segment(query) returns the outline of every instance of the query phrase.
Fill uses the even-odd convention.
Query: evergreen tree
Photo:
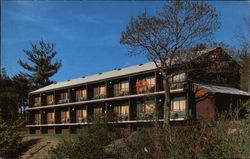
[[[52,43],[48,43],[42,40],[38,42],[38,44],[31,43],[31,50],[23,50],[24,52],[28,57],[28,60],[32,63],[25,62],[21,60],[18,61],[21,66],[28,71],[30,72],[28,73],[21,72],[20,74],[27,79],[29,79],[32,83],[32,84],[35,88],[39,88],[50,84],[53,83],[49,78],[53,76],[58,70],[62,65],[61,60],[57,60],[54,62],[52,61],[58,52],[54,50],[55,45]]]
[[[2,75],[0,78],[0,120],[2,120],[8,122],[13,122],[17,119],[18,109],[17,103],[18,95],[12,81],[7,75],[4,69],[2,71]]]

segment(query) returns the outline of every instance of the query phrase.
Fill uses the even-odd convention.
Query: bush
[[[110,131],[108,126],[103,119],[103,117],[99,117],[97,118],[96,118],[92,125],[88,126],[89,127],[84,128],[81,134],[75,138],[71,138],[63,140],[59,143],[57,147],[53,148],[49,151],[49,154],[50,158],[55,159],[67,158],[82,159],[100,159],[109,157],[109,153],[108,155],[104,150],[107,145],[113,140],[115,139],[116,135],[114,132]]]
[[[117,133],[113,130],[111,131],[104,120],[100,120],[94,124],[84,129],[83,133],[74,139],[63,140],[56,148],[51,149],[49,153],[51,157],[56,159],[63,158],[90,159],[94,158],[97,159],[105,158],[138,159],[180,159],[187,158],[198,159],[202,158],[204,159],[225,158],[230,159],[237,158],[241,159],[249,157],[250,139],[250,119],[246,118],[242,120],[238,120],[238,118],[228,120],[224,117],[220,117],[217,121],[196,121],[190,122],[183,126],[171,126],[168,130],[157,126],[152,128],[143,127],[127,138],[124,138],[117,140]],[[249,108],[249,104],[245,107]]]
[[[166,158],[170,159],[173,158],[175,159],[192,158],[196,159],[201,158],[207,159],[222,158],[245,158],[249,157],[250,139],[249,137],[250,131],[249,121],[245,120],[237,121],[239,120],[235,120],[227,121],[222,118],[216,121],[202,122],[191,122],[184,126],[176,127],[172,127],[168,129],[158,128],[143,128],[139,130],[136,136],[133,140],[126,140],[125,145],[116,147],[113,153],[115,158],[120,158],[125,159],[129,158],[138,159],[159,159]]]
[[[16,127],[1,121],[0,122],[0,156],[4,158],[11,158],[17,154],[18,152],[19,145],[21,141],[21,138],[17,132],[17,128]]]

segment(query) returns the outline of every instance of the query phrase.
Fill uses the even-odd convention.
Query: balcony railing
[[[49,119],[47,122],[47,124],[54,124],[54,119]]]
[[[88,99],[85,97],[77,97],[76,100],[78,102],[83,101]]]
[[[128,121],[129,119],[129,115],[128,114],[124,114],[122,115],[118,115],[118,120],[121,121]]]
[[[173,90],[180,89],[184,89],[184,83],[174,83],[170,85],[170,89]]]
[[[148,84],[150,85],[139,87],[141,88],[136,88],[136,93],[138,94],[145,93],[154,92],[155,90],[155,84]]]
[[[170,114],[170,119],[174,119],[172,120],[177,119],[182,119],[183,117],[183,120],[186,116],[186,111],[171,111]]]
[[[38,107],[36,106],[41,106],[41,104],[39,103],[34,103],[35,104],[32,106]]]
[[[69,103],[69,99],[60,99],[59,101],[58,99],[58,104]]]
[[[115,98],[116,96],[120,96],[129,95],[129,89],[124,90],[121,91],[115,90],[114,93]]]
[[[36,125],[40,125],[41,124],[41,120],[35,120],[34,123]]]
[[[79,117],[78,119],[77,117],[77,122],[80,123],[87,123],[87,117]]]
[[[53,104],[53,100],[49,101],[47,101],[47,105],[52,105]]]
[[[153,113],[148,114],[150,113],[139,113],[137,119],[140,120],[150,120],[155,119],[155,113],[151,114]]]
[[[107,97],[106,96],[106,94],[97,94],[95,95],[94,95],[93,99],[99,99]]]
[[[61,121],[61,123],[70,123],[70,119],[68,118],[62,118]]]

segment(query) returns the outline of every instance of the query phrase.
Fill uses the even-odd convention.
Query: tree
[[[53,76],[58,70],[62,65],[61,60],[53,62],[52,61],[58,52],[54,51],[54,46],[56,46],[52,43],[48,43],[42,40],[37,44],[35,44],[31,43],[31,50],[23,50],[26,55],[28,56],[28,60],[33,63],[31,64],[33,65],[28,64],[28,63],[21,60],[18,61],[21,66],[25,69],[32,73],[27,73],[21,72],[21,75],[24,76],[31,81],[36,88],[38,88],[51,84],[52,82],[49,78]]]
[[[146,11],[138,16],[137,18],[131,18],[129,25],[127,25],[125,31],[122,32],[120,42],[122,44],[129,45],[129,55],[139,55],[143,54],[149,60],[154,62],[157,68],[162,73],[165,94],[164,111],[164,125],[168,127],[169,121],[170,95],[170,85],[168,80],[175,64],[182,62],[184,55],[182,51],[191,47],[198,43],[204,43],[212,38],[213,33],[219,28],[220,24],[218,15],[215,8],[207,3],[198,1],[196,2],[187,0],[185,1],[171,1],[166,5],[163,8],[161,12],[154,16],[149,16]]]
[[[31,83],[26,77],[26,76],[20,73],[12,77],[13,85],[15,88],[16,92],[18,95],[17,104],[18,102],[19,112],[19,117],[25,119],[26,119],[26,112],[25,110],[28,105],[28,101],[27,96],[28,98],[28,93],[32,90]]]
[[[247,29],[246,32],[241,31],[243,30],[243,29],[236,31],[235,38],[237,40],[236,43],[238,44],[239,48],[238,53],[239,57],[239,61],[242,66],[241,71],[241,89],[245,90],[246,91],[250,91],[250,22],[246,22]]]
[[[0,120],[2,120],[9,123],[13,123],[17,118],[18,111],[17,102],[18,95],[11,79],[7,76],[5,71],[6,70],[2,69],[2,75],[0,79]]]

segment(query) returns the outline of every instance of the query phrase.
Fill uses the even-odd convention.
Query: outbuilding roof
[[[202,89],[204,89],[208,91],[208,92],[215,93],[229,94],[238,95],[250,96],[250,93],[240,90],[236,88],[228,87],[221,86],[211,85],[199,84],[195,83],[194,85]]]
[[[150,62],[142,64],[141,64],[128,67],[119,69],[117,69],[110,71],[97,74],[79,78],[74,79],[60,82],[54,83],[52,84],[36,90],[32,92],[31,93],[31,94],[35,93],[39,93],[42,92],[56,89],[76,85],[92,82],[106,79],[111,78],[113,78],[126,75],[131,74],[148,71],[156,69],[154,62]],[[208,53],[218,48],[209,48],[211,49],[207,49],[200,51],[197,52],[195,57]]]

